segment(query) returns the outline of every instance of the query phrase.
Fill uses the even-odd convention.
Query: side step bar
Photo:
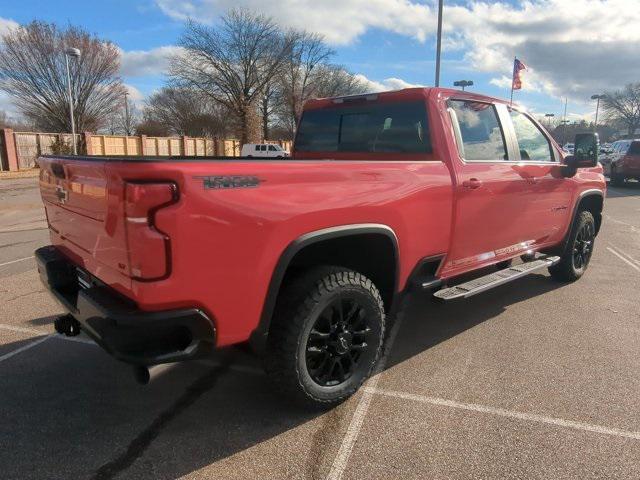
[[[556,256],[550,256],[509,267],[494,273],[452,287],[439,290],[433,295],[440,299],[448,301],[460,298],[467,298],[520,278],[534,272],[551,266],[556,264],[560,261],[560,257]]]

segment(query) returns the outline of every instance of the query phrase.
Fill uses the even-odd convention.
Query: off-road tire
[[[383,344],[385,328],[385,313],[380,293],[372,281],[360,273],[340,267],[324,266],[312,268],[287,283],[278,299],[267,342],[265,357],[265,368],[277,390],[305,408],[322,409],[331,408],[352,396],[371,374],[380,356]],[[320,318],[325,318],[326,312],[337,301],[342,305],[345,297],[362,305],[366,322],[371,331],[366,334],[366,355],[362,352],[349,378],[336,385],[324,386],[312,378],[308,357],[310,337],[317,333],[316,329]]]
[[[549,272],[555,280],[563,282],[572,282],[580,278],[586,270],[589,264],[593,250],[595,239],[595,223],[593,215],[589,211],[583,210],[578,212],[575,218],[563,253],[562,253],[560,262],[549,268]],[[583,259],[582,264],[576,260],[576,249],[583,248],[583,242],[578,237],[588,229],[590,232],[590,244],[589,251]]]

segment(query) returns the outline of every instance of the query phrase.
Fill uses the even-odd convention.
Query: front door
[[[517,145],[516,160],[520,162],[517,167],[527,178],[531,184],[534,195],[528,196],[527,210],[531,221],[530,227],[531,235],[538,245],[548,242],[558,242],[564,234],[567,224],[570,220],[572,201],[575,194],[576,184],[563,176],[560,152],[556,150],[547,133],[528,114],[509,107],[509,115]]]
[[[441,274],[449,276],[455,275],[525,253],[534,248],[540,242],[540,230],[535,218],[539,213],[536,197],[540,173],[535,171],[535,166],[521,161],[508,109],[505,105],[466,99],[450,99],[448,105],[458,147],[458,158],[454,160],[456,180],[456,205],[451,248]]]

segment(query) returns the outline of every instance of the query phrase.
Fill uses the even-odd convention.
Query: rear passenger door
[[[456,178],[456,207],[454,228],[449,256],[443,270],[453,275],[494,263],[526,252],[540,242],[540,230],[536,183],[542,172],[522,162],[511,122],[510,113],[506,105],[467,99],[449,99],[448,108],[458,148],[458,157],[453,160]]]

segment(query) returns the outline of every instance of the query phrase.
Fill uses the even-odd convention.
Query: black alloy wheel
[[[361,358],[376,350],[377,346],[367,343],[367,337],[371,335],[372,331],[368,324],[365,307],[359,303],[358,299],[348,296],[339,296],[326,306],[318,316],[308,336],[306,348],[306,365],[310,376],[319,386],[335,386],[348,380],[357,368]]]
[[[575,269],[580,270],[584,269],[589,263],[593,250],[595,235],[594,225],[591,223],[583,223],[581,226],[575,238],[573,249],[573,265]]]

